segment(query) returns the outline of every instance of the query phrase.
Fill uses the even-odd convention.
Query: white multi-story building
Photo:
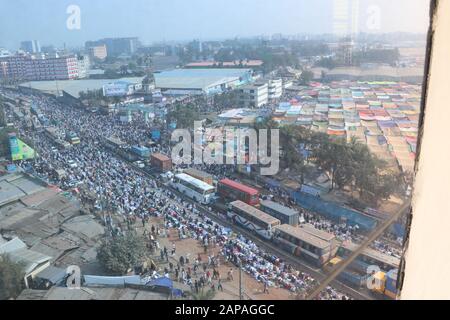
[[[237,91],[237,103],[240,108],[258,108],[263,106],[268,103],[269,95],[269,87],[268,83],[254,83],[256,84],[247,85],[240,87]]]
[[[86,55],[81,55],[79,56],[78,57],[77,63],[78,65],[78,78],[80,79],[88,77],[90,65],[90,60],[88,56]]]
[[[277,99],[281,98],[283,91],[283,83],[282,79],[272,79],[268,81],[268,91],[269,99]]]
[[[0,77],[16,80],[38,81],[43,80],[69,80],[78,78],[78,64],[77,57],[73,56],[56,57],[37,57],[26,55],[16,55],[12,56],[0,58],[0,64],[2,65]]]

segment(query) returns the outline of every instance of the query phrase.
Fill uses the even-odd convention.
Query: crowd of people
[[[230,238],[230,230],[213,222],[193,205],[185,201],[170,191],[161,187],[160,181],[151,178],[133,167],[127,162],[115,156],[103,148],[101,142],[103,137],[116,137],[130,144],[139,143],[149,138],[151,124],[140,121],[134,121],[130,123],[122,123],[111,115],[91,114],[79,109],[65,106],[53,99],[45,96],[35,95],[33,99],[40,109],[61,132],[72,131],[78,134],[82,142],[77,147],[54,151],[51,139],[42,133],[36,135],[18,121],[16,125],[20,134],[32,138],[39,155],[36,159],[22,163],[23,167],[28,167],[33,173],[64,190],[81,189],[87,190],[95,200],[94,207],[112,210],[127,220],[132,218],[146,221],[150,216],[164,217],[164,229],[176,228],[180,239],[190,238],[198,240],[205,248],[205,254],[209,246],[218,246],[226,260],[236,265],[242,265],[243,269],[255,279],[264,284],[264,291],[273,286],[281,287],[300,294],[304,294],[315,285],[315,281],[312,276],[298,271],[277,258],[266,253],[248,239],[242,237]],[[192,286],[195,291],[202,285],[213,285],[212,276],[215,270],[205,270],[200,278],[194,279],[189,269],[180,268],[176,279]],[[218,178],[232,176],[233,168],[214,166],[200,166],[199,169],[211,172]],[[319,298],[324,299],[344,299],[349,298],[329,287]],[[304,218],[320,228],[337,228],[331,225],[326,226],[308,216]],[[206,267],[213,267],[220,262],[220,257],[213,256]],[[53,173],[55,169],[63,169],[66,173],[64,177],[55,177]],[[222,287],[220,276],[215,285],[218,290]],[[347,234],[343,229],[332,229],[336,232]],[[189,261],[194,264],[196,259]],[[188,258],[184,257],[184,264]]]

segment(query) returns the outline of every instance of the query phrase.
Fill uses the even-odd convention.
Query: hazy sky
[[[40,40],[41,45],[52,44],[60,46],[64,42],[70,45],[81,45],[87,40],[93,40],[105,37],[138,36],[145,43],[164,40],[179,40],[223,38],[241,36],[271,35],[277,33],[289,34],[310,33],[332,33],[346,14],[350,17],[352,4],[359,3],[357,18],[359,30],[366,31],[368,26],[372,26],[371,32],[392,32],[396,31],[417,32],[426,32],[427,28],[429,5],[427,0],[199,0],[0,0],[0,46],[15,49],[22,40],[35,39]],[[81,28],[77,30],[70,30],[65,26],[69,16],[66,12],[68,5],[78,5],[81,13]]]

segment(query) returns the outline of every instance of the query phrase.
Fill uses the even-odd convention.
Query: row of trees
[[[275,49],[265,46],[260,46],[256,47],[248,45],[241,45],[243,46],[236,47],[222,48],[215,54],[214,59],[219,62],[234,61],[244,61],[248,59],[253,59],[262,60],[264,63],[263,67],[263,72],[267,73],[272,71],[279,67],[288,67],[300,68],[299,60],[296,54],[286,50]]]
[[[292,172],[299,174],[303,184],[306,177],[315,167],[329,176],[331,183],[331,190],[338,189],[342,190],[346,189],[359,195],[359,199],[365,203],[372,205],[377,205],[379,201],[388,199],[391,195],[404,190],[404,176],[399,172],[389,168],[385,162],[373,155],[365,144],[360,143],[355,139],[351,139],[348,144],[343,138],[333,138],[324,133],[313,132],[301,126],[288,125],[280,127],[280,145],[282,149],[282,155],[281,164],[283,168],[288,168]],[[277,123],[270,120],[257,126],[257,128],[279,128]]]
[[[361,51],[357,51],[353,53],[353,63],[358,65],[362,63],[385,63],[389,64],[394,65],[396,64],[400,57],[400,53],[397,47],[394,49],[373,49]]]
[[[200,120],[201,116],[200,115],[200,111],[197,105],[190,103],[186,104],[176,104],[172,109],[167,115],[166,120],[170,123],[177,122],[177,129],[184,129],[193,128],[194,124],[194,121]]]

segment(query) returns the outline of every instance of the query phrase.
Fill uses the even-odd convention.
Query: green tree
[[[128,233],[124,236],[117,236],[112,239],[104,241],[102,243],[98,250],[97,256],[100,263],[106,270],[113,274],[120,275],[126,274],[128,270],[129,270],[140,265],[144,262],[147,257],[146,248],[143,239],[132,233]]]
[[[314,73],[308,70],[304,70],[306,71],[303,71],[300,77],[300,81],[302,83],[300,84],[307,85],[314,79]]]
[[[127,66],[129,70],[132,70],[133,71],[137,69],[137,64],[134,62],[129,62]]]
[[[202,289],[197,293],[191,292],[186,293],[188,294],[186,295],[192,300],[197,300],[202,301],[213,300],[217,292],[210,289],[211,290],[206,291]]]
[[[129,69],[127,65],[121,65],[119,68],[119,73],[122,75],[127,75],[128,73],[128,69]]]
[[[3,102],[3,98],[4,97],[0,96],[0,127],[6,126],[6,115],[5,108]]]
[[[200,114],[199,110],[197,106],[193,104],[185,104],[187,105],[176,104],[172,111],[168,113],[167,118],[169,123],[175,121],[177,124],[177,128],[182,129],[193,128],[194,122],[200,119]]]
[[[318,61],[315,65],[319,67],[321,67],[329,69],[333,69],[337,66],[335,61],[331,58],[322,58],[322,59]]]
[[[10,152],[9,139],[8,134],[11,133],[16,132],[16,129],[14,128],[10,128],[6,127],[2,129],[0,129],[0,156],[8,157],[10,156]]]
[[[8,299],[15,298],[20,294],[24,287],[23,279],[24,279],[24,270],[23,264],[13,262],[8,255],[0,255],[0,300],[4,300]]]

